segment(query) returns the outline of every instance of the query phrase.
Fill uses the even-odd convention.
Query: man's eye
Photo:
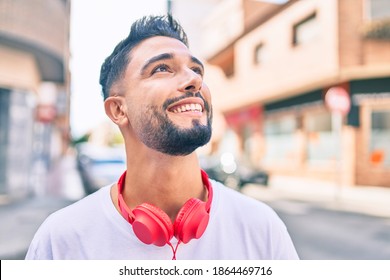
[[[161,72],[166,72],[170,69],[169,68],[166,64],[161,64],[163,65],[159,65],[153,69],[152,73]]]
[[[203,69],[200,67],[193,67],[192,70],[196,73],[202,76],[203,76],[204,72],[203,74]]]

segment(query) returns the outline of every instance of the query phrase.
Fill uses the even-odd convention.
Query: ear
[[[120,127],[128,124],[128,120],[126,112],[126,107],[124,98],[121,96],[109,96],[104,102],[105,111],[108,117],[116,124]]]

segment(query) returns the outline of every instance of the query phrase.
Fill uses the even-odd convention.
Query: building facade
[[[69,53],[69,34],[70,0],[0,0],[0,196],[12,199],[23,198],[30,194],[42,191],[43,185],[43,178],[50,167],[51,162],[65,150],[68,144],[69,120],[69,81],[70,77],[68,69]]]
[[[223,70],[225,79],[213,88],[213,100],[225,117],[229,129],[238,139],[241,156],[274,174],[321,178],[325,180],[338,180],[345,185],[363,185],[390,186],[390,0],[291,0],[281,4],[271,4],[267,1],[229,0],[222,3],[207,17],[203,43],[205,57],[209,63]],[[348,110],[337,113],[327,101],[333,91],[348,93],[345,98],[336,100],[336,107],[345,102]],[[227,18],[237,21],[227,25],[223,23]],[[227,1],[232,5],[230,9],[226,8]]]

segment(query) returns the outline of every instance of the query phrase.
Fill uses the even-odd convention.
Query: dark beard
[[[158,110],[157,106],[150,106],[145,114],[149,117],[144,117],[138,121],[141,125],[142,129],[140,136],[142,142],[148,147],[162,153],[174,156],[184,156],[193,152],[198,148],[208,143],[211,137],[212,131],[211,123],[212,121],[212,110],[206,102],[205,109],[208,115],[207,120],[207,125],[200,124],[199,120],[193,120],[191,128],[181,129],[174,124],[168,117],[164,110]]]

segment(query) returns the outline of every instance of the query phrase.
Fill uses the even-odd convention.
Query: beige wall
[[[0,86],[3,87],[8,88],[25,89],[31,91],[37,92],[38,87],[40,82],[40,76],[37,64],[33,55],[12,49],[0,46]]]
[[[35,0],[25,1],[3,0],[0,3],[0,32],[25,39],[39,46],[43,46],[58,56],[62,57],[67,46],[68,42],[68,20],[69,16],[64,1],[55,0]]]
[[[238,40],[234,46],[234,57],[235,70],[233,76],[225,80],[219,92],[223,92],[223,96],[215,98],[222,110],[228,111],[256,103],[261,103],[340,83],[353,79],[390,76],[390,41],[365,40],[362,33],[366,22],[364,16],[364,0],[331,0],[323,1],[301,0],[278,13],[272,18]],[[319,35],[314,41],[298,46],[292,46],[293,26],[316,10],[319,26]],[[253,64],[255,47],[262,42],[266,53],[266,60],[258,65]],[[219,36],[221,46],[224,41],[226,45],[230,43]],[[210,45],[210,51],[217,50]],[[207,31],[211,33],[213,28]]]
[[[357,79],[364,77],[377,77],[390,75],[390,41],[373,40],[364,39],[364,31],[372,24],[367,18],[367,1],[363,0],[343,0],[338,2],[339,14],[338,20],[339,24],[339,57],[341,72],[340,80]]]
[[[280,13],[239,40],[235,46],[235,76],[228,81],[230,92],[225,92],[222,107],[226,110],[239,106],[243,106],[253,103],[299,93],[303,90],[309,90],[328,80],[335,79],[335,74],[338,70],[337,40],[336,9],[336,0],[326,1],[300,1]],[[292,42],[293,26],[316,10],[320,28],[318,37],[307,45],[293,47]],[[265,62],[255,66],[253,57],[256,46],[260,43],[264,44],[267,58]]]
[[[202,56],[207,57],[222,49],[230,42],[241,34],[244,29],[244,12],[242,8],[242,0],[227,0],[223,1],[220,1],[219,5],[211,12],[206,19],[202,21],[202,34],[203,32],[202,41],[203,45],[200,51]]]

